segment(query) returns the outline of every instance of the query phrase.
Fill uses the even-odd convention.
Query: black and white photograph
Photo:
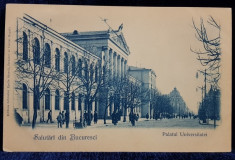
[[[7,5],[5,34],[4,95],[4,150],[9,151],[145,151],[183,152],[188,151],[199,151],[203,152],[216,151],[231,151],[231,48],[231,10],[223,8],[186,8],[130,7],[75,6],[51,5]],[[192,144],[190,148],[185,147],[188,143]]]

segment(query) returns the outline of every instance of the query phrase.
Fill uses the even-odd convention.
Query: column
[[[109,49],[108,48],[104,48],[105,60],[105,64],[108,71],[109,69]]]
[[[109,66],[111,79],[113,76],[113,65],[114,67],[113,62],[113,52],[111,48],[109,51]]]
[[[52,120],[55,121],[56,120],[55,107],[55,91],[52,95],[51,93],[51,100],[50,98],[51,104],[51,108]],[[51,90],[51,92],[52,92],[52,91]]]
[[[118,61],[117,68],[118,66],[117,70],[117,74],[120,78],[121,76],[121,58],[119,54],[118,56]]]
[[[117,75],[117,53],[115,52],[113,56],[114,57],[113,66],[113,70],[114,68],[113,73],[115,74],[113,74],[115,78]]]
[[[124,59],[122,57],[121,62],[121,76],[123,79],[124,75]]]
[[[82,96],[81,101],[82,101],[81,106],[80,117],[80,119],[81,117],[80,122],[83,123],[84,117],[82,116],[84,116],[85,102],[85,98],[86,97]]]
[[[124,74],[126,74],[127,70],[127,60],[125,60],[124,63]]]

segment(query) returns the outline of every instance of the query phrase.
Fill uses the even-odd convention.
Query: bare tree
[[[195,36],[199,42],[201,42],[202,47],[201,48],[203,49],[193,50],[191,47],[191,51],[196,54],[197,54],[198,58],[196,58],[200,61],[201,65],[205,67],[205,71],[198,71],[204,75],[204,84],[205,82],[204,89],[204,100],[203,98],[201,104],[199,107],[199,118],[203,120],[203,122],[206,122],[206,118],[207,120],[210,111],[211,113],[213,109],[214,111],[214,118],[213,116],[214,122],[215,127],[216,125],[216,113],[220,111],[219,110],[220,102],[217,97],[213,98],[212,94],[207,95],[207,83],[209,82],[215,91],[219,90],[219,83],[218,83],[221,76],[220,73],[220,69],[221,53],[222,55],[220,44],[221,37],[220,35],[221,27],[211,15],[206,22],[208,23],[204,23],[204,21],[201,17],[200,24],[198,28],[193,19],[193,26],[196,32]],[[215,108],[209,107],[213,102],[213,106],[214,105],[219,107],[213,107]]]
[[[87,60],[84,60],[84,65],[83,69],[84,73],[82,76],[79,76],[79,79],[81,83],[77,84],[82,91],[85,98],[85,106],[88,112],[87,120],[87,125],[91,125],[91,121],[92,119],[91,115],[92,107],[93,102],[96,100],[100,92],[101,87],[104,85],[104,79],[105,75],[104,66],[102,72],[102,66],[100,61],[97,62],[99,63],[89,63],[89,62],[88,58]]]
[[[200,61],[201,65],[207,67],[207,69],[210,73],[207,74],[210,75],[210,79],[208,81],[216,87],[218,87],[218,82],[220,78],[220,68],[221,54],[220,41],[221,37],[220,35],[221,27],[211,15],[206,22],[208,22],[205,24],[203,19],[201,17],[200,21],[200,25],[198,27],[195,23],[193,19],[193,26],[196,32],[195,37],[196,37],[198,41],[200,41],[202,46],[201,49],[197,49],[197,50],[190,48],[190,49],[193,53],[197,54],[198,58],[196,58]]]
[[[33,79],[33,85],[28,85],[29,91],[30,89],[33,93],[33,113],[32,128],[34,129],[36,125],[37,114],[37,110],[40,109],[40,99],[47,93],[45,93],[48,88],[56,78],[58,75],[58,73],[53,65],[51,65],[51,61],[53,57],[51,57],[51,51],[50,47],[48,43],[44,43],[45,37],[42,41],[42,47],[40,47],[39,39],[35,38],[32,40],[28,40],[26,35],[27,34],[23,33],[22,37],[18,37],[17,42],[18,49],[16,55],[17,53],[17,60],[15,64],[16,66],[16,90],[20,89],[22,84],[22,80],[28,84],[31,84]],[[32,32],[31,33],[30,37],[37,33]]]

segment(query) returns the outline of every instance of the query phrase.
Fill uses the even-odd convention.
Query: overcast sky
[[[147,8],[143,7],[139,8],[133,7],[103,7],[55,6],[41,6],[25,8],[19,11],[28,14],[51,27],[58,32],[71,32],[75,29],[79,31],[92,31],[108,29],[107,25],[101,21],[100,17],[108,19],[108,23],[113,29],[117,29],[123,22],[123,31],[127,44],[130,48],[131,54],[128,59],[128,64],[130,65],[153,69],[157,76],[156,81],[156,85],[162,94],[169,94],[175,86],[179,91],[186,103],[186,105],[192,110],[196,112],[201,95],[201,92],[196,92],[196,87],[204,85],[202,79],[196,79],[195,74],[196,76],[197,69],[201,68],[199,63],[196,59],[196,55],[190,52],[190,46],[196,49],[199,45],[195,38],[195,31],[192,26],[192,19],[193,17],[198,24],[201,17],[205,18],[211,15],[219,22],[221,17],[218,17],[218,10],[207,8],[207,13],[205,9],[175,8]]]

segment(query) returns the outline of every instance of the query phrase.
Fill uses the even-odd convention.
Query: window
[[[38,99],[40,92],[38,84],[35,88],[34,95],[34,106],[37,106],[38,111],[40,108],[40,102],[39,97]]]
[[[85,79],[88,80],[88,64],[86,60],[85,62],[85,66],[84,71]]]
[[[78,101],[78,110],[81,110],[82,106],[82,96],[83,95],[79,94]]]
[[[64,72],[67,73],[68,73],[68,55],[65,51],[64,56]]]
[[[82,77],[82,60],[80,59],[79,58],[78,63],[79,70],[78,75],[80,77]]]
[[[44,61],[45,59],[45,66],[49,68],[51,67],[51,51],[50,47],[48,43],[46,43],[45,46]]]
[[[71,99],[71,110],[75,110],[75,95],[73,91]]]
[[[72,61],[71,59],[72,65],[72,74],[74,77],[76,69],[75,68],[75,58],[76,57],[72,56]]]
[[[27,109],[28,108],[27,103],[28,98],[27,95],[27,87],[24,83],[23,86],[23,109]]]
[[[55,58],[55,67],[56,71],[60,71],[60,52],[58,48],[56,48],[56,49],[55,53],[56,51]]]
[[[45,108],[46,110],[50,110],[50,91],[48,87],[45,91]]]
[[[55,92],[55,110],[59,110],[60,108],[60,102],[59,104],[60,98],[60,94],[58,88]]]
[[[99,81],[98,80],[98,68],[96,64],[95,71],[95,82]]]
[[[94,74],[93,62],[92,64],[91,62],[90,69],[90,81],[93,82]]]
[[[69,99],[68,98],[65,90],[64,93],[64,110],[68,109],[67,108],[67,104],[69,103],[67,103]]]
[[[36,64],[40,64],[40,47],[39,40],[36,38],[34,38],[33,47],[33,51],[34,63]]]
[[[85,109],[87,112],[88,108],[88,99],[86,95],[85,100]]]
[[[25,32],[23,32],[23,60],[28,60],[28,40],[27,36]]]

